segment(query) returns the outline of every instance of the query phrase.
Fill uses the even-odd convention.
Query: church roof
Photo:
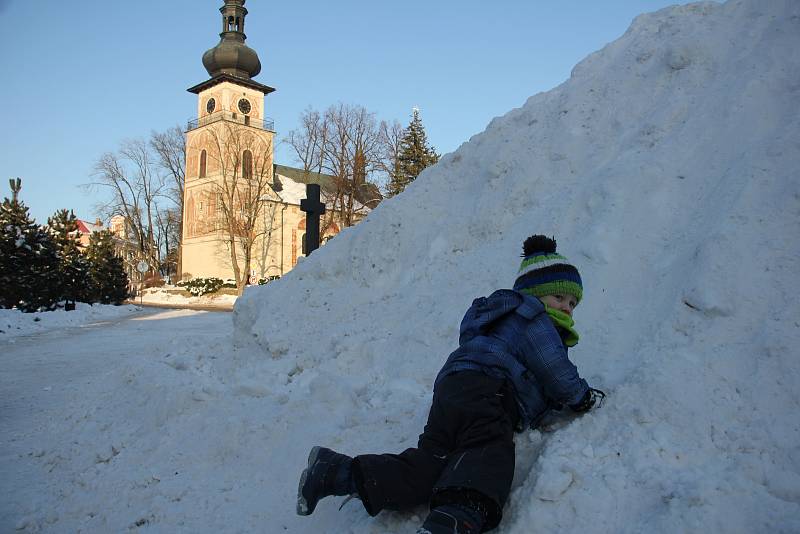
[[[329,193],[335,192],[336,188],[335,182],[336,177],[328,174],[318,173],[297,168],[275,164],[274,167],[274,175],[286,177],[299,184],[308,184],[310,183],[319,184],[322,189]],[[371,209],[377,206],[383,198],[378,188],[374,184],[368,183],[364,183],[356,193],[355,197],[357,201]],[[302,196],[299,198],[305,198],[305,188],[303,187]]]
[[[202,62],[211,78],[187,90],[195,94],[221,82],[228,81],[258,90],[265,94],[272,93],[275,89],[251,80],[261,72],[261,64],[257,52],[245,44],[246,36],[244,32],[245,20],[248,11],[244,6],[246,0],[225,0],[223,5],[219,10],[222,15],[222,31],[219,35],[220,39],[217,45],[203,53]]]
[[[298,182],[284,175],[278,174],[277,176],[281,186],[275,189],[282,202],[294,205],[299,205],[302,199],[306,198],[306,184],[304,183]]]
[[[314,183],[318,184],[324,189],[333,190],[333,181],[335,177],[331,175],[309,171],[284,165],[274,164],[274,173],[291,179],[296,182],[304,184]]]
[[[253,80],[240,78],[232,75],[223,73],[198,84],[186,90],[197,95],[202,91],[220,83],[227,81],[260,91],[265,94],[268,94],[275,91],[275,88],[261,84]]]

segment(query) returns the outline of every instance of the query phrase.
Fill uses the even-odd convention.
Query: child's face
[[[554,294],[552,295],[547,295],[539,297],[542,302],[548,307],[559,310],[571,316],[578,302],[576,297],[572,295],[560,294]]]

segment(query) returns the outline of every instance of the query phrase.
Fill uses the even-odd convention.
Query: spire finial
[[[19,178],[13,179],[13,178],[9,180],[10,186],[12,193],[12,203],[16,204],[18,201],[18,195],[21,189],[21,179]]]

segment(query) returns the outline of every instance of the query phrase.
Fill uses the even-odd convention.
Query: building
[[[232,279],[236,270],[252,284],[261,279],[283,275],[292,268],[303,253],[305,215],[300,209],[300,199],[305,198],[305,183],[319,183],[323,190],[323,200],[335,185],[335,177],[273,164],[274,122],[266,116],[265,97],[276,89],[252,80],[262,69],[257,53],[245,44],[245,0],[226,0],[221,9],[222,27],[219,44],[204,53],[202,61],[211,78],[187,90],[197,96],[197,118],[188,121],[186,137],[186,169],[181,251],[182,279],[209,277]],[[322,225],[320,234],[323,242],[340,231],[333,212]],[[378,191],[364,190],[356,198],[367,199]],[[245,273],[246,253],[249,247],[249,271]],[[364,200],[364,212],[371,204]]]
[[[104,230],[103,223],[98,217],[93,223],[79,219],[77,221],[79,236],[79,247],[84,250],[88,247],[90,241],[90,237],[93,233]]]
[[[97,217],[93,223],[81,219],[77,219],[79,238],[78,247],[85,251],[89,244],[92,233],[108,230],[112,233],[113,241],[116,255],[123,259],[125,271],[131,284],[141,276],[135,269],[137,261],[137,249],[136,245],[129,237],[125,222],[125,218],[120,215],[115,215],[110,219],[108,228],[105,228],[102,221]]]

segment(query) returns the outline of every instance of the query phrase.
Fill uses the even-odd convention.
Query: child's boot
[[[422,526],[417,530],[416,534],[480,534],[485,519],[481,513],[471,508],[457,504],[449,504],[437,507],[430,512]]]
[[[301,476],[298,489],[297,510],[297,515],[311,515],[320,499],[327,496],[342,496],[356,493],[355,484],[351,472],[352,458],[324,447],[316,446],[311,449],[308,460],[308,466],[303,472]]]

